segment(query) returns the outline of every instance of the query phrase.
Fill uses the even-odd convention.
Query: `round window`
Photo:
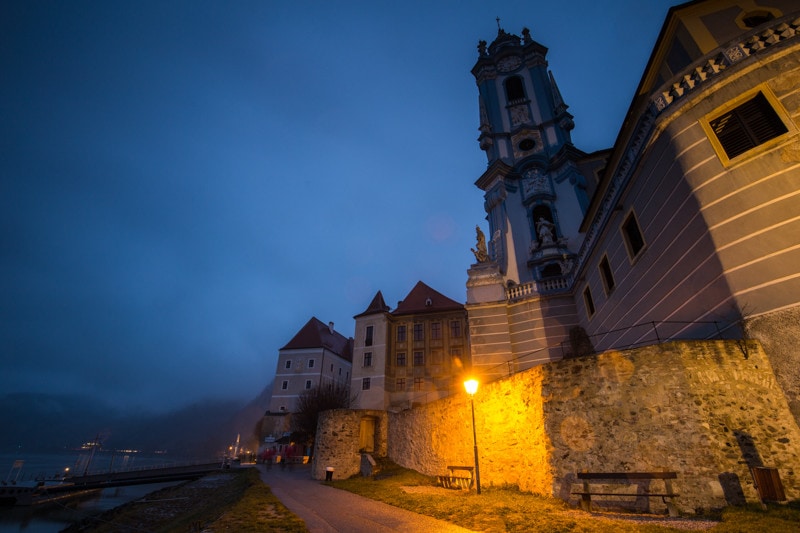
[[[532,150],[535,146],[535,142],[531,139],[530,138],[526,138],[521,141],[518,146],[521,151],[528,151]]]

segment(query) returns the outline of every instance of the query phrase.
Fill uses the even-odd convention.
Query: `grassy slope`
[[[607,518],[573,509],[562,500],[532,495],[507,488],[484,488],[480,496],[474,492],[454,491],[435,488],[435,479],[387,463],[376,480],[358,477],[334,482],[333,486],[402,508],[447,521],[473,530],[491,532],[512,532],[535,531],[558,532],[656,532],[679,531],[675,528],[639,521],[634,514],[630,520]],[[800,501],[787,505],[775,505],[764,511],[757,506],[730,508],[717,515],[697,518],[720,520],[719,524],[708,530],[714,533],[739,533],[800,532]],[[691,525],[690,519],[684,519],[683,525]],[[670,523],[665,517],[664,523]]]

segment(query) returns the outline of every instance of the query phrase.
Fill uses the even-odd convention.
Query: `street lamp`
[[[474,379],[468,379],[464,384],[466,391],[470,396],[471,402],[472,422],[474,449],[474,454],[475,470],[477,494],[480,495],[481,493],[478,450],[475,421],[474,400],[474,396],[478,388],[478,381]]]

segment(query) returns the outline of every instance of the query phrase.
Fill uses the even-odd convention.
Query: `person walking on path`
[[[270,488],[273,494],[290,510],[304,521],[309,532],[314,533],[380,533],[399,532],[454,533],[470,533],[470,530],[446,522],[405,510],[342,490],[336,489],[311,478],[311,472],[309,464],[292,470],[261,470],[261,478]]]

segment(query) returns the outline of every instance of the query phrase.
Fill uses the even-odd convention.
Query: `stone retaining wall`
[[[800,425],[800,306],[759,316],[746,321],[746,330],[749,336],[760,341],[769,357],[778,382],[785,393],[796,422]]]
[[[679,472],[674,488],[681,495],[676,504],[685,513],[758,499],[747,465],[778,467],[788,499],[800,498],[800,432],[759,342],[749,341],[745,355],[735,341],[676,342],[549,363],[496,382],[482,385],[474,399],[482,486],[513,485],[526,492],[553,495],[575,503],[575,474],[579,471],[648,471],[667,470]],[[386,455],[397,463],[429,475],[443,474],[449,464],[473,465],[473,441],[470,398],[463,393],[414,409],[386,415]],[[316,460],[348,457],[347,472],[358,473],[358,451],[359,411],[335,411],[320,422]],[[653,498],[651,511],[663,511],[661,501]],[[314,477],[324,479],[324,464],[322,469]],[[659,491],[663,488],[654,483],[650,490]]]
[[[360,434],[362,418],[375,418],[375,438],[373,454],[377,456],[387,456],[387,423],[388,419],[386,411],[337,409],[324,412],[320,414],[318,422],[314,456],[312,462],[312,475],[314,479],[326,479],[326,468],[333,468],[333,479],[346,479],[359,473],[361,468],[361,453]]]

